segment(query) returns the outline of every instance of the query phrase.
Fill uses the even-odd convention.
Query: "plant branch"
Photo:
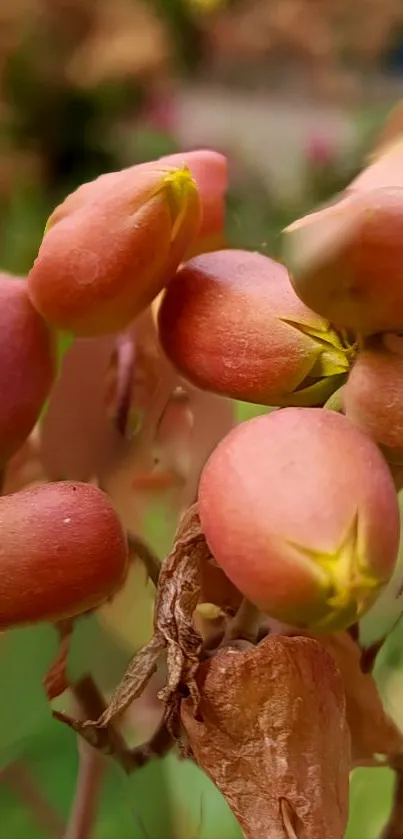
[[[392,810],[385,828],[381,835],[380,839],[403,839],[403,770],[396,770],[394,796],[392,806]]]
[[[74,798],[69,817],[68,825],[63,839],[90,839],[94,822],[96,817],[98,800],[99,798],[104,767],[103,757],[85,741],[81,737],[77,737],[77,743],[79,759],[78,774]]]
[[[40,787],[25,764],[20,760],[15,760],[4,768],[0,773],[0,780],[7,785],[18,798],[29,810],[37,823],[47,835],[53,839],[62,839],[64,827],[62,819],[47,799]]]
[[[261,620],[261,614],[257,607],[245,598],[244,598],[235,616],[229,622],[222,640],[222,646],[234,640],[244,640],[255,644],[258,638]]]
[[[173,745],[173,739],[165,723],[165,718],[160,723],[155,731],[148,741],[130,750],[132,765],[132,771],[140,768],[153,759],[160,758],[167,754]]]
[[[127,746],[123,737],[111,721],[105,727],[101,726],[95,729],[82,727],[79,722],[64,714],[54,711],[55,718],[72,728],[81,737],[94,749],[109,757],[113,757],[128,775],[143,766],[151,759],[164,756],[173,745],[172,738],[167,729],[163,719],[148,741],[133,748]],[[102,696],[91,676],[85,676],[75,684],[71,686],[71,690],[81,710],[81,716],[87,719],[98,719],[105,713],[106,706]]]
[[[129,547],[142,561],[146,569],[148,576],[157,588],[159,577],[161,564],[157,556],[147,544],[136,534],[129,531],[128,534],[128,539]]]
[[[97,812],[97,808],[105,764],[103,755],[78,735],[77,744],[79,764],[75,792],[70,812],[68,824],[63,839],[90,839]],[[82,679],[76,685],[72,685],[71,689],[79,717],[85,719],[88,714],[103,707],[103,701],[91,679],[90,680]]]

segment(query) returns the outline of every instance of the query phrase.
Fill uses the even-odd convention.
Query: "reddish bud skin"
[[[29,294],[34,305],[47,321],[54,326],[85,336],[106,334],[123,329],[145,308],[161,290],[174,272],[197,234],[201,221],[201,209],[196,185],[189,171],[155,164],[147,167],[133,167],[123,172],[111,173],[79,188],[50,216],[38,256],[28,278]]]
[[[256,418],[237,427],[218,445],[206,465],[199,485],[199,512],[202,527],[213,556],[229,578],[247,598],[274,618],[291,625],[326,631],[344,628],[361,616],[373,602],[393,572],[399,544],[399,514],[395,489],[389,469],[376,445],[344,416],[326,410],[289,408]]]
[[[403,188],[383,188],[370,191],[347,191],[337,203],[295,221],[285,232],[285,258],[296,293],[306,304],[340,327],[367,334],[383,331],[397,331],[403,327],[403,285],[401,281],[401,267],[403,259]]]
[[[220,248],[224,245],[225,197],[228,186],[228,164],[225,156],[214,151],[201,149],[162,157],[159,161],[134,166],[119,172],[107,173],[88,183],[83,185],[73,193],[54,211],[48,224],[53,224],[67,214],[81,207],[84,202],[101,200],[105,192],[124,187],[133,177],[137,177],[140,169],[154,170],[158,167],[162,169],[187,166],[196,182],[201,206],[201,222],[200,227],[187,255],[187,259],[196,254]]]
[[[55,372],[55,356],[52,338],[47,326],[29,300],[26,281],[0,272],[0,468],[17,451],[27,438],[36,422],[51,388]]]
[[[346,415],[379,445],[400,451],[401,459],[403,455],[403,356],[394,354],[381,346],[379,341],[377,346],[360,351],[344,389],[343,402]]]
[[[285,268],[266,256],[239,250],[227,250],[199,256],[182,267],[170,283],[162,299],[158,314],[160,339],[167,356],[183,376],[199,387],[237,399],[268,405],[295,404],[321,404],[339,384],[341,376],[349,370],[347,357],[338,337],[324,319],[309,310],[295,295]],[[311,386],[326,378],[326,394]]]
[[[371,157],[371,161],[355,179],[351,183],[350,188],[362,192],[379,188],[390,187],[394,188],[399,187],[403,188],[403,140],[402,129],[403,125],[400,125],[398,134],[389,140],[386,136],[380,146]],[[398,118],[401,122],[401,113]]]
[[[45,484],[0,498],[0,521],[1,539],[0,562],[0,629],[43,621],[55,621],[78,615],[96,607],[113,595],[124,581],[127,572],[128,552],[125,536],[116,513],[107,495],[92,485],[82,483],[61,482]]]

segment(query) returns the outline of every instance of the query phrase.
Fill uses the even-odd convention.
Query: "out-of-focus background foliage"
[[[182,0],[0,0],[0,268],[24,274],[34,259],[49,210],[76,185],[101,173],[178,150],[209,146],[229,155],[231,184],[228,196],[228,239],[231,244],[277,254],[279,230],[295,216],[341,189],[357,170],[386,112],[403,93],[403,3],[397,0]],[[67,814],[74,787],[77,759],[74,735],[50,719],[40,682],[57,644],[50,628],[13,632],[0,637],[0,768],[22,760],[63,819]],[[128,780],[112,766],[105,780],[93,839],[239,839],[241,833],[219,794],[194,766],[171,757],[147,766]],[[145,640],[151,628],[151,597],[138,568],[142,596],[136,604],[122,603],[99,619],[83,621],[75,640],[73,668],[80,673],[89,655],[96,677],[107,693],[119,678],[131,652]],[[352,812],[347,839],[375,839],[387,815],[393,782],[389,770],[356,771],[352,783]],[[5,768],[0,777],[0,839],[45,839],[50,834],[41,829],[27,805],[29,790]],[[397,627],[377,668],[388,709],[403,723],[403,634]],[[151,510],[149,539],[162,556],[171,528],[159,510]],[[140,740],[155,722],[155,710],[144,701],[137,709],[135,718]],[[380,631],[385,615],[380,611],[365,622],[368,638]],[[240,405],[240,417],[254,412]]]

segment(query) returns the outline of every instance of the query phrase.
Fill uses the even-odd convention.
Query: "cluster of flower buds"
[[[178,437],[180,447],[183,421],[188,406],[178,401],[178,415],[166,409],[178,379],[169,375],[164,400],[159,399],[160,367],[166,372],[155,346],[156,330],[150,305],[185,259],[223,245],[224,199],[227,182],[227,163],[221,154],[203,150],[172,156],[102,176],[71,193],[49,218],[39,252],[27,280],[0,273],[0,391],[0,468],[6,494],[0,500],[2,547],[0,566],[0,628],[7,628],[46,620],[55,623],[92,611],[113,597],[126,581],[128,568],[127,507],[131,508],[131,497],[123,507],[118,492],[111,502],[92,471],[101,449],[113,445],[119,454],[126,441],[122,433],[131,404],[148,400],[148,390],[157,390],[157,411],[151,398],[152,420],[140,436],[140,465],[156,460],[155,450],[149,451],[149,442],[160,444],[169,420],[168,449],[172,460],[172,438]],[[59,331],[69,333],[74,340],[66,368],[58,370]],[[114,426],[107,412],[108,382],[113,372],[112,402],[123,402]],[[40,465],[25,471],[36,476],[33,487],[23,479],[25,459],[34,452]],[[159,471],[154,474],[130,475],[130,483],[158,485]],[[181,484],[175,467],[164,470],[164,485]],[[94,402],[85,414],[79,415],[84,400]],[[106,491],[115,476],[103,475]],[[197,436],[200,422],[197,416],[193,435]],[[210,444],[205,435],[201,448]],[[133,321],[138,329],[133,339]],[[97,418],[105,407],[105,418]],[[225,431],[231,425],[224,419]]]
[[[224,233],[225,158],[211,151],[192,152],[101,176],[68,196],[49,218],[38,256],[25,284],[1,277],[2,317],[8,321],[0,338],[11,378],[0,381],[4,395],[0,415],[4,462],[23,443],[40,414],[54,379],[52,340],[58,329],[89,339],[125,332],[148,313],[170,370],[187,388],[279,409],[237,426],[218,443],[203,469],[198,494],[201,525],[214,558],[241,594],[270,616],[293,626],[330,632],[356,623],[373,603],[394,573],[399,543],[399,512],[392,468],[403,466],[403,352],[398,332],[403,329],[403,284],[400,272],[403,253],[403,145],[386,139],[374,161],[335,203],[298,221],[285,231],[285,266],[261,254],[227,248]],[[126,540],[117,516],[97,488],[58,482],[29,494],[17,493],[0,501],[3,542],[0,578],[7,580],[0,615],[2,626],[40,619],[58,620],[92,608],[113,594],[125,578],[127,558]],[[27,596],[31,577],[39,579],[35,603]],[[68,580],[61,597],[56,591],[61,580]]]

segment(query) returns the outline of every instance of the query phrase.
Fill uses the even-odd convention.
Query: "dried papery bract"
[[[116,592],[123,583],[127,572],[128,553],[126,539],[119,520],[108,497],[93,485],[67,482],[49,483],[0,498],[0,525],[2,536],[2,549],[0,561],[0,627],[5,628],[44,621],[59,621],[89,611],[104,602]]]
[[[391,759],[403,756],[403,735],[384,708],[375,680],[371,673],[363,673],[361,666],[362,651],[356,642],[346,633],[315,637],[332,656],[343,678],[346,697],[346,714],[351,736],[351,758],[353,767],[364,766],[375,766],[379,764],[379,755],[383,755]]]
[[[194,757],[222,792],[242,826],[246,839],[261,839],[263,835],[275,839],[343,839],[347,820],[350,759],[350,740],[345,714],[345,698],[342,678],[330,655],[316,642],[306,638],[287,638],[279,636],[265,639],[256,647],[243,652],[229,648],[220,650],[212,660],[202,665],[198,673],[200,701],[196,711],[190,697],[181,702],[181,717]]]
[[[90,721],[87,725],[105,725],[116,716],[122,713],[141,692],[155,669],[157,660],[165,648],[167,657],[167,683],[160,696],[166,705],[168,721],[175,727],[179,685],[187,686],[196,702],[198,693],[194,677],[198,664],[203,639],[194,627],[193,615],[201,594],[201,563],[210,555],[201,529],[196,505],[182,517],[172,550],[161,568],[154,615],[154,637],[134,658],[113,697],[104,716],[96,723]]]
[[[51,325],[85,336],[105,334],[124,329],[153,299],[171,277],[197,234],[201,223],[201,209],[197,187],[188,168],[175,168],[156,163],[154,167],[136,167],[107,175],[78,189],[50,217],[38,255],[28,278],[29,294],[35,306]]]
[[[267,256],[238,250],[227,250],[199,256],[180,269],[163,296],[159,311],[159,333],[162,346],[172,362],[183,375],[196,386],[237,399],[268,405],[322,405],[333,391],[339,387],[349,368],[348,352],[329,323],[302,304],[293,290],[286,269]]]
[[[148,643],[135,655],[104,713],[97,719],[79,720],[63,715],[60,719],[83,736],[90,744],[102,749],[102,729],[108,730],[114,719],[121,716],[131,703],[141,695],[155,672],[163,654],[167,655],[167,674],[165,687],[159,696],[165,704],[165,720],[171,734],[180,739],[178,708],[183,689],[190,694],[196,707],[199,694],[195,678],[203,640],[194,625],[194,613],[201,595],[201,565],[210,555],[201,530],[196,505],[182,517],[172,551],[164,562],[160,574],[154,620],[154,634]]]
[[[329,632],[352,624],[370,607],[392,575],[397,557],[399,537],[399,514],[395,489],[388,467],[375,444],[342,415],[320,409],[288,408],[254,419],[237,427],[219,444],[204,468],[199,487],[199,509],[202,528],[213,555],[228,577],[249,600],[272,617],[289,624]]]
[[[34,427],[51,388],[55,372],[55,355],[53,338],[46,324],[34,308],[29,299],[25,280],[0,272],[0,468],[20,448]]]
[[[403,463],[403,357],[387,350],[378,339],[372,345],[360,352],[344,389],[343,400],[346,415],[354,422],[379,445],[386,448],[387,458],[397,463]]]

